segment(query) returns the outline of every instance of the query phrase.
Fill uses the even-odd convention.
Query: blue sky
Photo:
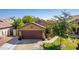
[[[22,17],[26,15],[27,16],[28,15],[42,18],[43,19],[49,19],[56,15],[60,15],[62,13],[60,12],[64,10],[62,9],[0,9],[0,18],[6,18],[15,16],[18,17],[22,18]],[[79,15],[79,9],[67,9],[67,11],[71,13],[73,15]]]

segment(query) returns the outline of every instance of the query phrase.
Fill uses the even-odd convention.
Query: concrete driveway
[[[40,45],[42,42],[41,40],[37,39],[25,39],[21,41],[19,41],[19,42],[15,48],[13,49],[16,50],[41,50],[42,49]]]
[[[38,39],[24,39],[20,41],[19,41],[17,37],[13,37],[13,38],[0,47],[0,50],[38,50],[42,49],[40,45],[41,42],[42,44],[42,41]]]

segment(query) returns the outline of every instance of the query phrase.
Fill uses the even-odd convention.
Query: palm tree
[[[12,23],[13,28],[16,29],[17,29],[24,25],[23,21],[21,20],[23,19],[17,18],[19,19],[14,18],[13,20],[15,21]]]

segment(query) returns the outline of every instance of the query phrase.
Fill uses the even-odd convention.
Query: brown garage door
[[[36,30],[29,30],[27,31],[22,31],[22,38],[25,39],[42,39],[42,31]]]

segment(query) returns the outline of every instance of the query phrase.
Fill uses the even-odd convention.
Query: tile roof
[[[11,24],[9,22],[2,20],[0,20],[0,28],[11,27]]]

